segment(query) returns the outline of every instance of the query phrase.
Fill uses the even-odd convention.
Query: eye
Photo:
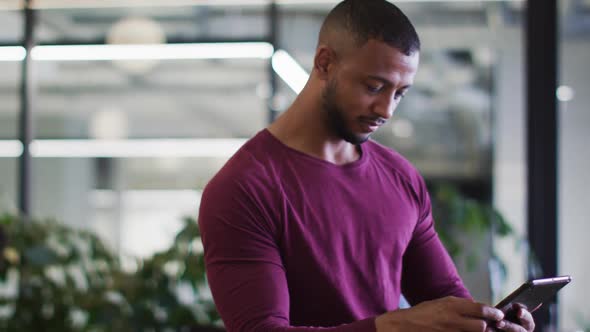
[[[406,95],[406,91],[402,91],[400,92],[396,92],[394,97],[396,100],[400,100]]]
[[[366,87],[369,92],[373,93],[377,93],[381,91],[383,87],[382,85],[367,84]]]

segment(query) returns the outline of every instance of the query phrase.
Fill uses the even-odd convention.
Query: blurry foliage
[[[465,266],[469,269],[473,269],[481,259],[474,250],[469,250],[458,235],[463,234],[471,237],[474,243],[488,243],[486,237],[490,235],[502,237],[514,235],[514,231],[500,213],[489,204],[466,197],[460,193],[456,187],[449,184],[439,184],[432,191],[432,197],[433,215],[436,221],[436,229],[439,236],[451,256],[456,262],[460,259],[465,259]],[[497,262],[504,276],[506,272],[506,267],[500,260],[491,247],[491,258]]]
[[[5,215],[0,217],[0,330],[5,332],[38,331],[54,331],[58,332],[81,331],[188,331],[198,325],[210,325],[220,322],[206,283],[202,251],[197,223],[193,218],[185,218],[183,229],[178,233],[172,247],[145,260],[137,260],[137,269],[131,272],[122,269],[118,256],[107,248],[95,235],[51,221],[24,220],[16,216]]]

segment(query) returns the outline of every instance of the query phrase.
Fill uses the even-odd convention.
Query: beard
[[[340,138],[354,145],[359,145],[365,142],[369,139],[370,135],[355,134],[347,124],[344,110],[338,104],[336,81],[332,79],[327,85],[322,94],[322,107],[326,117],[325,117],[328,128]]]

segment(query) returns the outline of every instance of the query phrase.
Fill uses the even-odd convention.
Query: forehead
[[[419,52],[415,52],[410,55],[406,55],[397,49],[381,41],[371,39],[365,43],[362,47],[358,48],[346,55],[342,60],[342,69],[371,75],[379,75],[387,77],[394,76],[404,79],[412,79],[418,69],[419,61]]]

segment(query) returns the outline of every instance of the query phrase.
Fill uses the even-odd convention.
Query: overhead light
[[[575,94],[573,88],[570,87],[570,86],[562,85],[558,87],[556,91],[556,95],[559,101],[565,102],[570,101],[573,99]]]
[[[242,139],[137,139],[133,140],[42,140],[31,142],[31,154],[36,157],[77,157],[81,158],[104,157],[122,158],[131,157],[231,157],[246,141]]]
[[[283,50],[277,50],[272,57],[272,68],[279,76],[295,93],[299,94],[309,79],[309,75],[301,65],[287,52]]]
[[[270,43],[262,42],[238,42],[234,43],[208,43],[174,44],[134,45],[71,45],[37,46],[32,49],[31,55],[34,60],[43,61],[86,61],[119,60],[184,59],[267,59],[272,56],[274,49]],[[0,47],[0,61],[21,61],[25,58],[26,50],[22,47],[16,46],[14,47]]]
[[[32,49],[31,55],[34,60],[43,61],[90,61],[113,60],[138,60],[161,59],[215,59],[250,58],[267,59],[272,57],[272,66],[276,73],[297,93],[301,91],[310,76],[297,61],[284,50],[279,50],[273,54],[274,48],[270,43],[262,42],[240,42],[238,43],[205,43],[183,44],[133,45],[71,45],[37,46]],[[0,61],[21,61],[25,58],[26,50],[22,47],[0,47]]]
[[[166,34],[162,24],[152,18],[137,16],[126,16],[112,25],[106,35],[105,40],[105,44],[122,45],[159,45],[166,44]],[[127,73],[134,75],[142,75],[147,73],[155,67],[160,62],[158,59],[144,60],[139,61],[134,59],[132,60],[121,60],[113,61],[113,64]]]
[[[20,46],[6,46],[4,47],[0,47],[0,61],[20,61],[24,60],[26,55],[26,51],[24,47]]]
[[[0,140],[0,157],[18,157],[22,155],[23,151],[23,147],[22,143],[18,140]]]
[[[30,150],[33,157],[55,158],[137,158],[160,157],[213,157],[226,158],[231,156],[245,143],[247,139],[139,139],[117,140],[84,140],[65,139],[61,140],[34,140],[31,144]],[[23,152],[21,141],[13,140],[0,141],[0,157],[19,157]]]
[[[89,61],[112,60],[139,60],[162,59],[217,59],[250,58],[269,59],[273,53],[273,47],[270,43],[262,42],[239,42],[235,43],[207,43],[140,45],[70,45],[40,46],[34,47],[31,54],[34,60],[47,61],[68,61],[85,60]]]

